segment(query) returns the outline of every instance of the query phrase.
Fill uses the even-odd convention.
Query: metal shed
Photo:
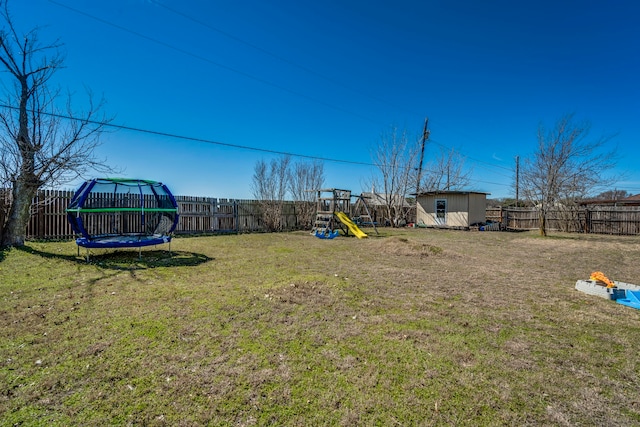
[[[466,229],[475,224],[482,224],[486,222],[486,197],[489,193],[470,191],[434,191],[419,193],[416,195],[417,207],[416,219],[418,225],[426,225],[427,227],[450,228],[459,228]]]

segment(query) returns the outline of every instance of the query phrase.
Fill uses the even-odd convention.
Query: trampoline
[[[73,197],[66,211],[71,227],[78,237],[76,241],[78,247],[93,248],[138,248],[171,242],[171,234],[178,224],[178,208],[176,200],[166,185],[156,181],[133,179],[96,178],[82,184]]]

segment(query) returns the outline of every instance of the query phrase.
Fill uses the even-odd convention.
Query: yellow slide
[[[362,231],[345,213],[341,212],[335,212],[336,217],[344,224],[348,227],[349,231],[358,238],[366,238],[367,234]]]

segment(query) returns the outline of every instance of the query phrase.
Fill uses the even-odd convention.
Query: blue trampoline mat
[[[88,248],[121,248],[140,247],[157,245],[171,242],[171,237],[166,235],[152,235],[150,236],[144,235],[134,236],[109,236],[93,238],[94,239],[80,238],[76,239],[76,245]]]

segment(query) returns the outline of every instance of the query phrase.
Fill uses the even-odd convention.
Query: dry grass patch
[[[172,243],[173,257],[161,250],[143,250],[142,260],[133,252],[94,253],[89,264],[77,257],[73,243],[30,243],[26,249],[3,251],[0,272],[0,421],[4,425],[292,425],[637,425],[640,421],[639,382],[636,365],[639,348],[640,318],[639,311],[574,291],[575,281],[598,269],[617,280],[640,284],[640,245],[635,237],[555,235],[545,239],[529,234],[384,229],[381,237],[321,240],[304,233],[294,233],[178,238]]]

